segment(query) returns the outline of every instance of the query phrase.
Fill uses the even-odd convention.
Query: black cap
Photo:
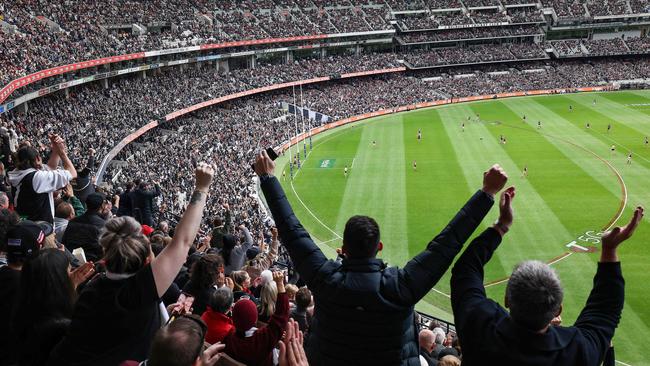
[[[250,247],[246,252],[246,256],[248,260],[252,260],[253,259],[260,253],[260,249],[257,247]]]
[[[44,222],[36,222],[25,220],[11,227],[7,232],[7,258],[9,262],[19,261],[29,259],[37,256],[48,232],[51,234],[53,230],[52,226],[48,223]]]
[[[106,199],[106,196],[100,193],[95,192],[88,195],[85,200],[86,206],[89,211],[93,211],[99,209],[102,205]]]

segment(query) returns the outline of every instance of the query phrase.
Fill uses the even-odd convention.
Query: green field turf
[[[500,163],[510,175],[509,183],[517,187],[515,224],[486,268],[486,283],[505,278],[517,262],[526,259],[549,261],[564,256],[553,265],[561,277],[565,290],[563,324],[571,325],[584,305],[592,284],[599,253],[573,253],[565,246],[573,241],[582,246],[600,246],[589,243],[618,215],[624,197],[623,188],[615,172],[620,172],[627,194],[627,203],[618,224],[627,222],[635,205],[650,207],[650,147],[644,145],[644,136],[650,136],[650,92],[631,91],[517,98],[461,104],[385,116],[330,131],[315,138],[314,147],[291,185],[288,178],[283,184],[298,216],[327,254],[333,258],[333,248],[340,247],[344,224],[351,215],[362,214],[374,217],[380,225],[384,249],[380,256],[391,264],[401,266],[426,246],[481,184],[483,171],[494,163]],[[618,360],[630,365],[650,365],[650,349],[645,346],[645,340],[650,339],[650,227],[647,215],[634,238],[624,244],[620,250],[626,282],[626,301],[621,323],[614,339]],[[417,307],[421,310],[453,322],[448,295],[449,271]],[[501,282],[487,287],[488,296],[503,300],[505,284]],[[488,226],[496,219],[496,207],[490,213],[479,230]],[[278,170],[287,169],[286,158],[279,160]],[[632,165],[625,164],[628,151],[633,151]],[[417,129],[422,129],[423,141],[416,140]],[[351,169],[347,179],[343,173],[345,164]],[[528,167],[529,177],[521,177],[524,166]],[[505,136],[507,144],[499,143],[499,135]],[[610,153],[610,145],[616,145],[616,152]],[[414,159],[417,163],[417,172],[412,169]],[[606,133],[608,123],[613,129]]]

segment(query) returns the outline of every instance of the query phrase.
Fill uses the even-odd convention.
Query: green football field
[[[509,174],[509,184],[517,187],[515,223],[486,268],[487,295],[503,303],[506,279],[515,264],[524,259],[537,259],[551,263],[559,274],[565,290],[563,325],[571,325],[586,302],[599,256],[600,234],[614,223],[626,223],[636,205],[650,206],[650,146],[645,145],[645,136],[650,136],[650,92],[630,91],[516,98],[453,105],[384,116],[339,128],[315,137],[313,148],[293,181],[288,178],[282,182],[299,218],[328,256],[334,257],[334,248],[341,247],[341,238],[346,219],[355,214],[369,215],[379,222],[384,249],[380,255],[387,263],[400,266],[423,249],[474,192],[481,187],[482,173],[495,162],[501,164]],[[646,215],[635,236],[620,248],[626,285],[626,300],[621,322],[614,339],[617,360],[629,365],[650,365],[650,350],[645,343],[650,337],[650,215]],[[449,271],[418,306],[419,310],[452,321],[449,293]],[[498,210],[495,206],[475,234],[495,221]],[[278,162],[278,170],[283,169],[290,175],[284,156]],[[422,129],[422,141],[417,141],[417,130]],[[633,154],[631,164],[626,163],[629,151]],[[528,167],[528,176],[523,178],[523,168]],[[344,166],[349,168],[348,177],[344,176]],[[411,166],[417,160],[417,171]],[[502,135],[507,143],[499,143]]]

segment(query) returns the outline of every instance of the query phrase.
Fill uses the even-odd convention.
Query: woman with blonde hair
[[[267,323],[273,314],[274,314],[278,291],[275,282],[274,282],[264,284],[261,290],[260,297],[259,315],[258,320]]]
[[[81,293],[74,309],[69,332],[53,351],[49,360],[49,365],[72,365],[81,364],[104,365],[116,365],[125,360],[142,361],[146,359],[152,338],[163,323],[166,315],[160,299],[170,286],[186,259],[188,252],[194,241],[200,226],[208,192],[214,173],[213,168],[202,163],[195,169],[196,185],[189,205],[176,228],[175,234],[170,244],[163,249],[159,256],[154,258],[149,241],[142,231],[141,225],[133,218],[125,216],[108,220],[101,234],[100,243],[104,250],[105,273],[90,281]]]

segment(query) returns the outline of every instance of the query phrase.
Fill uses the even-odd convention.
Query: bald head
[[[431,352],[435,347],[435,335],[431,330],[427,329],[424,329],[420,331],[419,336],[419,343],[420,347],[428,352]]]

